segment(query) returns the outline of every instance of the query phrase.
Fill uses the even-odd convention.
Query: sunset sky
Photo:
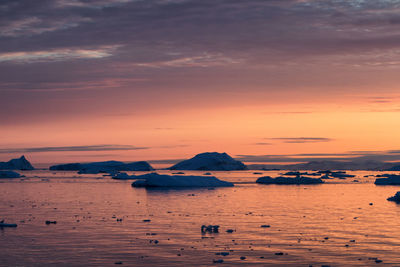
[[[99,0],[3,0],[0,4],[0,162],[24,154],[34,163],[99,161],[112,159],[124,161],[184,159],[205,151],[225,152],[247,162],[295,162],[326,158],[343,159],[350,157],[395,161],[400,159],[400,0]]]

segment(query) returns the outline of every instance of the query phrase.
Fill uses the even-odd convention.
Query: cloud
[[[256,143],[252,144],[252,145],[265,146],[272,145],[272,143],[263,142],[260,142]]]
[[[83,22],[87,22],[92,21],[88,18],[81,18],[79,17],[67,19],[61,18],[55,21],[46,22],[42,20],[37,17],[29,17],[27,18],[23,18],[19,20],[13,21],[6,25],[0,26],[0,36],[6,37],[10,37],[29,36],[41,34],[47,32],[57,31],[79,26],[79,24]]]
[[[397,88],[400,52],[399,5],[397,1],[379,1],[317,0],[309,1],[287,0],[251,0],[247,1],[231,0],[107,0],[5,0],[0,2],[0,73],[1,87],[0,105],[4,110],[0,116],[0,123],[7,121],[22,123],[39,119],[44,114],[52,114],[58,118],[74,116],[76,110],[91,116],[98,111],[93,106],[101,106],[107,112],[129,106],[148,112],[157,107],[164,110],[177,108],[176,102],[184,100],[187,106],[210,104],[215,106],[232,104],[227,100],[237,94],[243,96],[242,102],[248,104],[258,103],[263,96],[269,103],[277,99],[282,102],[289,101],[287,92],[299,93],[306,98],[316,97],[315,91],[323,92],[325,101],[342,90],[364,93],[369,90]],[[92,98],[96,105],[75,101],[85,88],[96,88],[99,81],[130,78],[147,80],[146,84],[122,84],[102,88],[107,89]],[[45,96],[46,90],[60,92],[59,97]],[[38,94],[37,98],[25,92],[32,88]],[[370,69],[379,70],[379,75],[369,75]],[[276,114],[303,114],[295,112],[284,111]],[[66,83],[71,83],[70,89]]]
[[[311,111],[272,111],[270,112],[263,112],[266,114],[271,114],[288,115],[305,114],[311,114],[315,112]]]
[[[271,140],[275,140],[280,141],[284,143],[311,143],[326,142],[330,142],[334,140],[334,139],[329,138],[317,137],[281,137],[277,138],[267,138],[265,139]]]
[[[93,90],[101,90],[113,88],[118,88],[124,86],[131,85],[138,82],[146,82],[146,79],[134,79],[136,78],[124,79],[113,78],[111,79],[99,79],[95,81],[61,81],[55,82],[41,81],[33,83],[31,82],[17,82],[0,83],[0,91],[7,91],[38,92],[50,92],[71,91],[78,90],[76,91]]]
[[[296,154],[272,155],[238,155],[234,158],[246,162],[271,163],[284,163],[288,162],[295,163],[301,162],[320,161],[384,161],[382,162],[400,161],[400,150],[393,150],[389,151],[351,151],[344,153],[318,153]]]
[[[139,147],[128,145],[90,145],[86,146],[71,146],[49,147],[42,147],[20,148],[4,148],[0,149],[0,153],[29,153],[50,152],[62,152],[81,151],[79,152],[88,151],[115,151],[138,150],[149,149],[149,147]]]
[[[174,67],[178,68],[183,67],[202,67],[204,68],[212,66],[222,66],[231,64],[235,64],[239,63],[239,61],[220,55],[216,54],[216,55],[204,53],[206,54],[199,56],[186,57],[165,61],[156,62],[142,63],[138,63],[134,65],[144,67],[156,68],[169,67]]]
[[[96,49],[59,49],[44,51],[28,51],[16,52],[0,53],[0,63],[4,62],[31,63],[40,62],[62,61],[78,59],[97,59],[111,56],[113,51],[119,46],[103,46]]]

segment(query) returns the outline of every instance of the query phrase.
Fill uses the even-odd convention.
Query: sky
[[[315,159],[365,158],[400,162],[400,0],[394,0],[86,0],[2,0],[0,6],[0,161],[25,154],[33,163],[99,161],[112,159],[126,161],[148,160],[160,162],[188,158],[205,151],[224,152],[248,162],[300,162]]]

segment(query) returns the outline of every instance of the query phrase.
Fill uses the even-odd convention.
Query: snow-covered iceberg
[[[20,158],[14,159],[9,160],[11,161],[5,162],[0,162],[0,170],[33,170],[34,168],[31,164],[25,157],[26,156],[21,156]]]
[[[400,191],[399,191],[393,196],[386,199],[389,201],[393,201],[400,204]]]
[[[222,171],[239,170],[245,170],[247,169],[246,165],[239,161],[235,160],[226,153],[208,152],[199,154],[192,158],[178,163],[168,169],[175,170],[218,170]]]
[[[0,178],[18,178],[22,177],[19,173],[12,171],[0,171]]]
[[[384,174],[380,176],[386,178],[377,178],[375,181],[375,185],[400,185],[400,175],[390,174]]]
[[[323,180],[319,178],[315,178],[300,176],[292,178],[290,177],[279,177],[273,178],[269,176],[265,176],[257,179],[256,183],[265,184],[280,184],[287,185],[294,184],[298,185],[303,184],[321,184],[325,182]]]
[[[113,173],[121,171],[149,171],[154,170],[150,164],[144,161],[134,162],[130,163],[126,163],[118,161],[107,161],[103,162],[83,163],[73,163],[50,166],[50,170],[76,171],[80,173],[90,173],[94,174],[101,173]]]
[[[230,187],[235,185],[229,182],[220,180],[213,176],[194,176],[172,175],[162,175],[155,173],[140,175],[136,176],[139,180],[132,183],[132,187]]]

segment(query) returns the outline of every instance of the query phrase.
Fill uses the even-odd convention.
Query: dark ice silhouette
[[[304,184],[321,184],[325,182],[322,179],[318,178],[313,178],[309,177],[299,176],[293,178],[289,177],[279,177],[273,178],[269,176],[265,176],[257,179],[256,183],[265,184],[274,184],[289,185],[293,184],[297,185]]]
[[[10,161],[6,162],[0,162],[0,170],[33,170],[34,168],[31,164],[25,157],[24,155],[19,158],[15,159],[11,159]]]
[[[22,177],[19,173],[12,171],[0,171],[0,178],[18,178]]]
[[[246,170],[247,166],[241,162],[234,159],[226,153],[209,152],[198,154],[192,158],[178,163],[169,168],[171,170],[218,170],[222,171],[241,170]]]
[[[384,174],[379,176],[384,178],[377,178],[375,181],[375,185],[400,185],[400,175],[390,174]]]
[[[399,191],[393,196],[386,199],[389,201],[393,201],[399,204],[400,204],[400,191]]]
[[[122,171],[149,171],[154,170],[150,164],[144,161],[134,162],[130,163],[126,163],[118,161],[107,161],[103,162],[83,163],[73,163],[50,166],[50,170],[74,171],[78,171],[80,173],[90,173],[94,174],[101,173],[110,173]]]

